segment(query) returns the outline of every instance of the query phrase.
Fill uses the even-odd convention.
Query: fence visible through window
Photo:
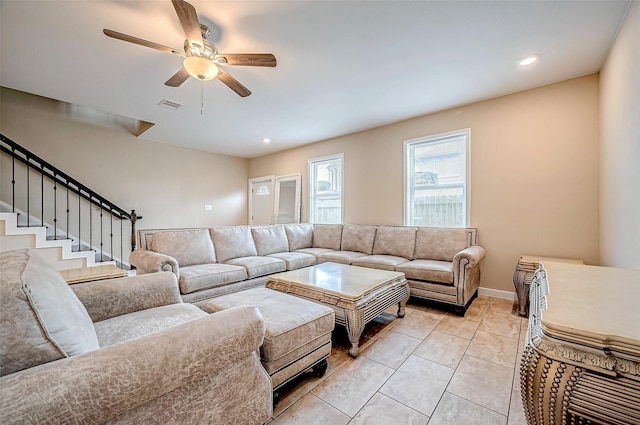
[[[315,223],[336,224],[342,222],[342,171],[343,156],[341,154],[333,156],[309,160],[310,188],[310,222]]]
[[[468,130],[454,132],[405,142],[405,224],[409,225],[439,227],[465,227],[467,223],[468,209],[467,205],[468,201],[467,191],[468,181],[468,142],[469,134]]]

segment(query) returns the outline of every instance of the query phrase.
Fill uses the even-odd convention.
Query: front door
[[[266,176],[257,178],[249,179],[249,225],[269,224],[273,224],[274,204],[274,176]]]

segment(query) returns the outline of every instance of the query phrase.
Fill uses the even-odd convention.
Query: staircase
[[[36,249],[41,256],[56,266],[57,270],[63,270],[90,267],[107,264],[117,265],[117,261],[96,261],[96,252],[92,250],[77,251],[73,248],[74,243],[72,239],[50,239],[47,235],[47,227],[39,226],[17,226],[19,213],[1,212],[0,217],[0,252],[16,249]]]
[[[37,249],[42,256],[61,270],[83,268],[111,264],[124,269],[129,269],[128,256],[135,248],[135,223],[140,218],[133,209],[130,214],[0,133],[0,252],[15,249]]]

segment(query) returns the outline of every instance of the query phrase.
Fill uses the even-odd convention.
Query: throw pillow
[[[31,250],[16,250],[0,253],[0,314],[2,325],[0,329],[0,376],[5,375],[59,359],[85,353],[100,348],[93,324],[85,308],[57,270]]]

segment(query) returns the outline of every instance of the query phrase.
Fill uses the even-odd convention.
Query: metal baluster
[[[119,217],[120,221],[120,267],[123,268],[124,268],[123,263],[123,224],[124,220],[123,220],[122,216]]]
[[[100,211],[100,262],[104,261],[103,260],[103,209],[101,204]]]
[[[41,226],[44,227],[44,167],[41,163],[40,167],[41,169]]]
[[[92,205],[90,202],[89,209],[89,225],[90,229],[89,230],[90,233],[89,250],[93,250],[93,244],[92,240],[93,236],[93,227],[92,222],[93,224],[92,215]]]
[[[69,189],[68,182],[67,180],[66,191],[66,227],[65,231],[66,235],[66,239],[72,239],[70,238],[69,227],[69,222],[70,216],[69,218],[70,213],[69,202]]]
[[[12,159],[12,182],[11,180],[12,186],[12,212],[15,213],[15,147],[12,147],[12,154],[13,152]]]
[[[78,252],[82,251],[81,250],[81,201],[80,190],[78,190]]]
[[[112,260],[114,259],[113,242],[113,213],[111,209],[110,212],[110,255]]]
[[[54,220],[53,218],[54,224],[54,240],[57,240],[57,180],[55,180],[56,174],[54,171],[54,183],[53,187],[54,193],[53,191],[54,199],[54,207],[53,205],[54,213]]]
[[[27,162],[27,176],[26,193],[26,203],[27,227],[30,227],[30,164],[31,163]],[[27,156],[27,161],[30,159]]]

